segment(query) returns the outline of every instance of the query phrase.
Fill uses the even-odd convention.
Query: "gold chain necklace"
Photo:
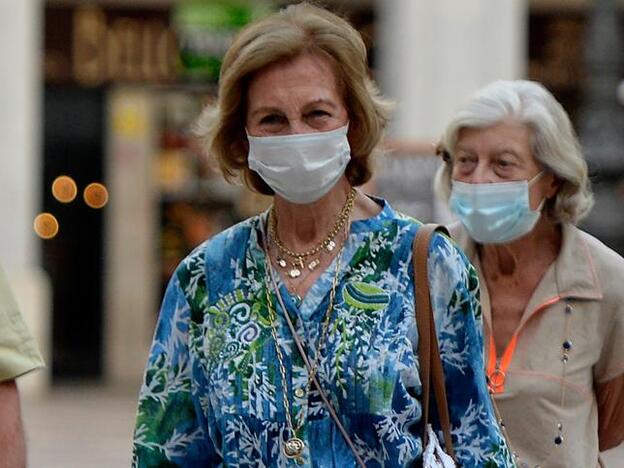
[[[283,453],[287,458],[299,460],[303,454],[305,448],[305,444],[302,439],[298,437],[298,433],[303,425],[304,418],[295,426],[292,421],[289,399],[287,393],[287,383],[284,359],[279,343],[277,327],[277,315],[271,298],[269,278],[273,275],[268,249],[268,245],[265,245],[265,288],[267,304],[271,326],[271,331],[277,355],[283,391],[283,403],[285,411],[287,425],[291,435],[284,444]],[[305,390],[299,394],[296,389],[294,394],[300,398],[308,394],[311,382],[316,375],[320,362],[321,350],[325,345],[334,303],[335,295],[340,269],[342,255],[346,242],[348,233],[345,228],[345,237],[337,257],[335,270],[327,309],[325,315],[321,333],[319,337],[316,354],[306,381]],[[276,287],[275,295],[281,294]],[[283,314],[289,313],[284,309]]]
[[[269,216],[269,232],[279,252],[277,260],[278,265],[285,270],[288,266],[288,263],[284,257],[290,257],[291,261],[291,267],[288,271],[288,276],[292,279],[299,278],[306,265],[304,259],[307,263],[307,268],[312,271],[319,266],[321,262],[318,257],[307,262],[307,258],[318,255],[324,249],[330,253],[335,249],[336,245],[334,239],[347,223],[354,205],[354,201],[357,193],[356,189],[352,187],[350,192],[332,228],[323,240],[314,247],[303,252],[295,252],[287,248],[280,239],[277,230],[277,218],[275,212],[275,207],[272,207]]]

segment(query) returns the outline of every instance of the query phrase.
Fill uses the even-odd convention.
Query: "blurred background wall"
[[[178,262],[198,243],[235,222],[267,206],[268,200],[222,182],[214,167],[188,132],[201,109],[214,101],[220,59],[235,32],[248,21],[288,3],[284,1],[206,0],[0,0],[0,66],[3,84],[0,88],[0,220],[0,263],[7,269],[22,308],[45,353],[48,368],[24,379],[23,386],[36,392],[78,381],[137,394],[163,288]],[[448,213],[434,201],[431,184],[437,162],[431,149],[456,106],[477,88],[495,79],[531,78],[543,82],[566,107],[586,144],[593,177],[600,196],[586,228],[624,254],[624,174],[622,148],[624,96],[621,33],[624,23],[624,0],[329,0],[322,3],[350,19],[363,36],[369,50],[371,71],[388,97],[396,100],[397,108],[371,190],[388,198],[398,209],[427,221],[448,219]],[[607,121],[608,132],[597,134],[598,123]],[[607,154],[595,150],[609,141]]]

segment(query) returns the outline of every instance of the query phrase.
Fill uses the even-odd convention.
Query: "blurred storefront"
[[[244,2],[188,2],[176,5],[169,3],[104,2],[86,5],[80,2],[47,2],[45,8],[44,102],[43,209],[56,215],[60,233],[43,242],[43,264],[52,281],[52,372],[58,378],[109,377],[113,380],[135,383],[140,377],[163,288],[178,262],[197,244],[241,218],[236,209],[240,190],[223,183],[189,134],[194,119],[213,97],[221,57],[234,32],[263,9]],[[110,195],[110,203],[97,210],[78,200],[61,204],[49,189],[57,176],[70,176],[80,189],[92,182],[103,182]]]
[[[59,224],[59,234],[42,242],[42,262],[51,279],[53,293],[52,310],[52,370],[55,378],[104,378],[113,382],[135,385],[140,380],[163,289],[179,261],[197,244],[233,223],[266,207],[269,200],[225,183],[191,135],[192,126],[202,109],[214,100],[220,60],[235,32],[250,20],[280,6],[274,2],[233,1],[135,2],[114,1],[92,2],[50,1],[45,4],[43,140],[43,210],[54,214]],[[102,182],[110,194],[108,205],[96,210],[78,200],[61,204],[49,189],[58,176],[71,176],[79,189],[92,182]],[[361,7],[349,7],[345,10],[363,30],[372,23],[371,3]]]
[[[9,246],[21,244],[20,237],[26,229],[34,251],[41,244],[41,262],[51,281],[50,329],[51,349],[48,361],[56,378],[103,378],[114,383],[139,384],[163,287],[180,259],[202,240],[266,206],[268,200],[224,183],[189,132],[202,108],[214,101],[220,58],[232,36],[246,21],[288,2],[225,0],[148,1],[116,0],[89,2],[58,0],[41,3],[41,12],[29,11],[30,18],[40,15],[42,34],[41,153],[29,168],[29,197],[36,193],[33,205],[19,210],[30,221],[39,210],[54,214],[60,227],[56,236],[37,242],[28,226],[8,240]],[[578,123],[584,97],[585,71],[583,40],[591,8],[589,0],[477,0],[465,3],[452,0],[333,1],[324,3],[349,17],[363,35],[371,54],[371,68],[385,93],[398,103],[389,133],[388,154],[380,159],[378,174],[370,189],[390,199],[399,209],[426,220],[443,220],[448,215],[433,201],[432,180],[437,164],[431,148],[456,105],[475,89],[495,79],[530,78],[542,81],[564,104]],[[54,180],[64,174],[76,182],[78,196],[64,204],[50,191]],[[102,183],[109,192],[108,204],[94,207],[84,201],[83,188],[92,183]],[[34,255],[28,262],[36,265],[40,260]],[[28,144],[39,145],[37,137]]]

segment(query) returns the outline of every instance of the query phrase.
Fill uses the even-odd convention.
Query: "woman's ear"
[[[546,195],[545,199],[550,199],[555,197],[559,191],[562,185],[563,181],[558,177],[556,175],[549,172],[547,177],[549,178],[548,183]]]
[[[440,143],[434,144],[435,152],[436,156],[440,157],[445,163],[450,163],[451,158],[450,155],[449,151],[445,148],[441,141]]]

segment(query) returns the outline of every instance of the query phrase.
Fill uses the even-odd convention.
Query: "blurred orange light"
[[[59,230],[59,224],[56,218],[52,214],[48,213],[41,213],[36,216],[33,225],[34,230],[37,235],[43,239],[51,239],[56,236]]]
[[[55,198],[60,202],[64,203],[68,203],[74,200],[77,194],[77,187],[75,182],[72,178],[68,176],[62,175],[55,179],[52,185],[52,193]]]
[[[103,184],[97,183],[91,183],[85,188],[83,196],[86,204],[90,207],[95,209],[99,209],[103,207],[107,204],[109,196],[106,188]]]

